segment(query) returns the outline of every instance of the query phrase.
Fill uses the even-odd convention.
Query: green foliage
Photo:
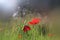
[[[47,35],[45,36],[44,37],[41,33],[42,28],[41,30],[41,24],[40,23],[36,25],[32,26],[33,25],[29,25],[31,29],[31,30],[25,33],[23,30],[24,25],[28,25],[27,22],[31,19],[27,20],[29,19],[24,20],[24,22],[22,22],[22,19],[17,20],[19,19],[15,20],[12,20],[9,24],[8,22],[6,23],[1,23],[0,21],[0,27],[3,28],[2,26],[4,24],[5,24],[4,27],[5,28],[1,30],[3,31],[0,31],[0,40],[55,40],[57,39],[57,40],[60,40],[58,39],[55,37],[52,37],[52,38],[47,36]],[[21,34],[23,36],[20,38],[18,38],[18,34]],[[54,39],[55,38],[56,38],[56,39]]]

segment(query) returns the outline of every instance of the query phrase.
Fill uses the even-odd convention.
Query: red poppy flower
[[[28,24],[35,24],[33,22],[29,22]]]
[[[27,22],[32,25],[37,24],[42,20],[38,18],[33,18],[31,22]]]
[[[31,30],[31,28],[29,26],[25,25],[23,29],[24,32],[28,32],[27,31]]]

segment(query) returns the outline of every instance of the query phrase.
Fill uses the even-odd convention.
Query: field
[[[15,19],[13,19],[7,22],[0,22],[0,40],[60,40],[59,36],[57,35],[58,33],[54,32],[58,29],[55,28],[51,26],[54,26],[54,25],[49,24],[47,27],[48,27],[49,32],[48,33],[44,35],[42,34],[41,27],[42,27],[42,22],[39,23],[35,25],[29,25],[28,22],[33,18],[35,17],[31,17],[30,19],[28,15],[26,18],[21,18],[19,17],[18,19],[15,20]],[[28,25],[32,29],[27,32],[24,32],[24,30],[23,29],[25,25]],[[51,29],[50,27],[52,27]],[[27,17],[28,17],[28,18]],[[56,25],[55,26],[56,26]],[[55,29],[55,30],[54,29]]]

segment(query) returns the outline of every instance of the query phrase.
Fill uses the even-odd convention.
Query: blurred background
[[[0,0],[0,31],[2,27],[3,30],[6,30],[4,29],[6,25],[6,23],[10,23],[7,25],[10,26],[12,22],[15,22],[12,20],[17,20],[18,18],[25,19],[26,16],[27,18],[27,14],[30,18],[30,16],[34,16],[34,17],[38,16],[42,18],[45,16],[47,16],[49,20],[49,27],[50,33],[53,33],[58,36],[59,39],[60,33],[59,29],[60,31],[60,0]],[[9,28],[11,27],[6,27]]]

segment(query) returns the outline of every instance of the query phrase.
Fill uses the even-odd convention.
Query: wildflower
[[[22,35],[20,34],[18,34],[18,38],[22,38]]]
[[[33,25],[40,23],[38,22],[41,22],[41,19],[37,18],[33,18],[30,22],[27,23]]]
[[[31,28],[29,26],[25,25],[23,29],[24,32],[28,32],[27,31],[31,30]]]
[[[33,25],[35,23],[32,22],[27,23]]]
[[[49,37],[51,37],[55,34],[48,34]]]

